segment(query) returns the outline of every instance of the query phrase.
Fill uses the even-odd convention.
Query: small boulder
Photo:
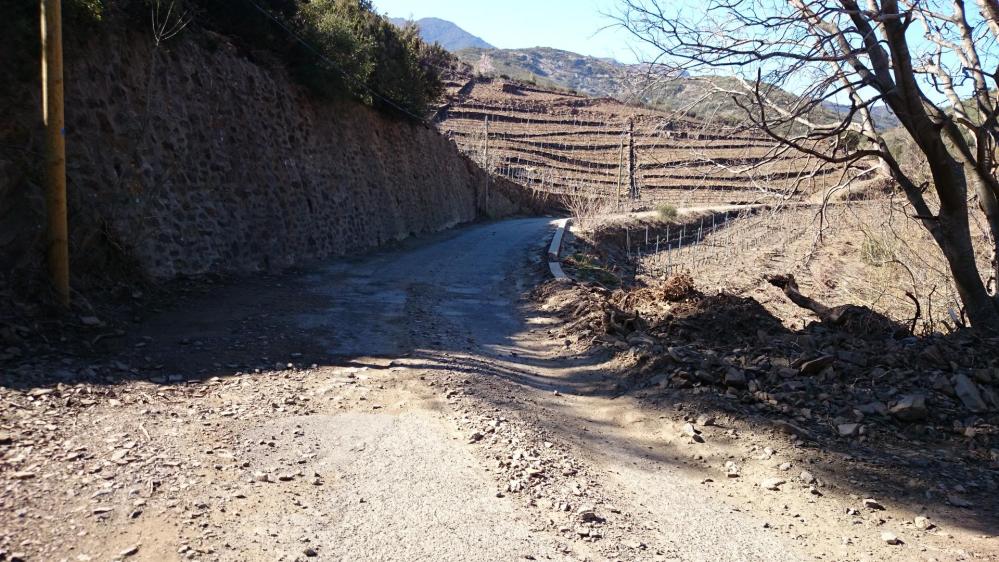
[[[889,545],[899,545],[903,542],[893,533],[889,531],[881,532],[881,537],[884,542]]]
[[[747,384],[747,379],[744,371],[734,368],[729,368],[724,377],[724,382],[726,386],[738,388],[744,388]]]
[[[846,423],[842,424],[838,424],[837,428],[839,435],[843,437],[852,437],[858,435],[860,431],[860,424],[854,423]]]
[[[974,503],[958,495],[954,494],[948,494],[947,499],[948,503],[957,507],[966,508],[974,507]]]
[[[812,440],[812,436],[810,432],[792,423],[781,420],[777,420],[772,423],[776,429],[785,433],[799,438],[805,440]]]
[[[928,414],[924,396],[919,394],[909,394],[899,398],[896,403],[889,411],[891,415],[902,421],[918,421],[926,418]]]
[[[834,362],[834,357],[830,355],[825,355],[818,358],[803,363],[800,368],[800,373],[804,375],[811,375],[819,373]]]
[[[763,480],[760,484],[760,486],[767,490],[775,491],[779,491],[781,485],[785,484],[785,480],[778,478],[768,478]]]
[[[700,443],[704,443],[704,438],[700,434],[701,432],[694,427],[691,423],[685,423],[682,429],[683,433],[688,436],[694,441]]]
[[[876,401],[856,406],[857,410],[866,415],[879,415],[883,416],[887,415],[889,411],[887,406],[883,402],[877,401]]]
[[[812,484],[816,482],[815,476],[810,472],[804,469],[799,476],[800,480],[806,484]]]
[[[963,374],[959,374],[954,377],[952,381],[956,395],[968,410],[975,413],[987,411],[988,407],[982,397],[976,384],[970,378]]]
[[[883,510],[886,508],[882,504],[873,498],[867,498],[863,500],[863,505],[867,508],[873,510]]]

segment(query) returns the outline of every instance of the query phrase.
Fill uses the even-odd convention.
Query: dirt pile
[[[690,278],[673,278],[661,286],[611,292],[584,286],[542,290],[544,308],[567,318],[559,336],[569,340],[575,337],[576,350],[604,347],[627,352],[634,359],[621,384],[631,390],[651,391],[653,395],[678,391],[711,392],[728,401],[730,407],[782,420],[798,429],[798,438],[817,441],[840,440],[884,446],[894,444],[900,434],[954,448],[962,459],[983,468],[999,468],[999,341],[965,333],[929,338],[878,336],[816,321],[793,333],[754,300],[723,293],[704,297],[689,287]],[[684,288],[689,296],[675,303],[667,299],[667,289]],[[981,485],[993,492],[999,484],[995,478],[986,478]],[[632,318],[631,324],[600,322],[608,318]]]

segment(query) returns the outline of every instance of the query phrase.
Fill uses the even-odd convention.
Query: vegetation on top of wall
[[[340,75],[339,87],[370,105],[397,104],[411,112],[423,112],[444,93],[440,78],[441,72],[455,63],[453,57],[438,45],[428,45],[421,40],[416,26],[411,24],[399,28],[374,12],[368,0],[314,0],[300,5],[297,22],[312,44],[318,46],[325,57],[308,70],[321,70],[323,74]],[[326,87],[330,82],[321,79],[316,85],[320,88]]]
[[[326,97],[350,96],[374,107],[424,117],[443,93],[441,74],[457,64],[457,59],[438,45],[429,45],[422,41],[415,26],[397,27],[375,12],[369,0],[65,0],[63,4],[65,40],[82,39],[92,31],[124,29],[152,33],[151,14],[189,23],[184,31],[199,27],[227,35],[249,56],[262,52],[271,52],[286,64],[293,76],[317,94]],[[9,66],[21,81],[37,79],[39,43],[39,11],[37,3],[21,2],[0,26],[0,32],[25,47],[9,54],[14,58]]]

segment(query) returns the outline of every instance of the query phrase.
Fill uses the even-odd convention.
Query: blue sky
[[[595,57],[611,57],[626,63],[637,62],[629,46],[634,43],[624,31],[617,29],[603,29],[614,22],[601,13],[612,12],[616,9],[616,0],[372,0],[378,12],[394,17],[412,18],[435,17],[448,20],[499,48],[525,48],[539,46],[553,47]]]

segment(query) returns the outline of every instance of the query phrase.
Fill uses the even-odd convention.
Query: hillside
[[[570,90],[596,97],[620,97],[629,95],[632,86],[642,74],[638,68],[620,63],[611,59],[596,58],[558,49],[543,47],[522,49],[465,49],[455,52],[459,59],[471,65],[477,73],[499,76],[504,75],[512,78]]]
[[[679,206],[783,201],[787,191],[799,188],[795,197],[803,197],[837,179],[832,169],[817,169],[814,161],[796,155],[774,158],[776,148],[773,142],[760,133],[622,103],[612,98],[593,98],[504,79],[477,78],[449,84],[450,102],[437,116],[437,126],[457,143],[460,149],[494,173],[531,188],[563,194],[581,194],[623,204],[630,186],[628,169],[632,169],[638,198],[626,204],[640,210],[664,204]]]
[[[438,43],[447,50],[453,52],[464,49],[472,48],[483,49],[495,49],[492,45],[480,38],[466,31],[457,25],[449,21],[437,18],[428,17],[420,19],[414,22],[419,29],[421,38],[428,43]],[[404,18],[390,18],[389,21],[400,28],[410,22]]]
[[[740,86],[734,77],[714,76],[698,76],[662,77],[650,72],[646,65],[621,63],[611,59],[592,57],[553,48],[537,47],[525,49],[463,49],[455,53],[461,61],[470,65],[474,72],[487,76],[505,77],[537,84],[549,88],[563,89],[594,97],[611,97],[626,103],[643,104],[662,111],[680,113],[691,118],[720,121],[724,123],[739,123],[746,119],[745,112],[733,102],[731,94],[711,91],[715,86],[726,90],[739,90]],[[873,112],[877,125],[882,131],[897,126],[898,122],[887,108],[879,107]],[[845,108],[832,106],[824,106],[815,111],[812,118],[822,121],[833,121]],[[791,104],[792,94],[782,91],[777,95],[785,98]]]
[[[900,122],[891,109],[883,105],[876,105],[871,110],[871,114],[876,126],[879,130],[886,130],[893,129],[899,126]],[[850,109],[849,105],[826,103],[822,106],[833,112],[841,115],[847,113]]]

